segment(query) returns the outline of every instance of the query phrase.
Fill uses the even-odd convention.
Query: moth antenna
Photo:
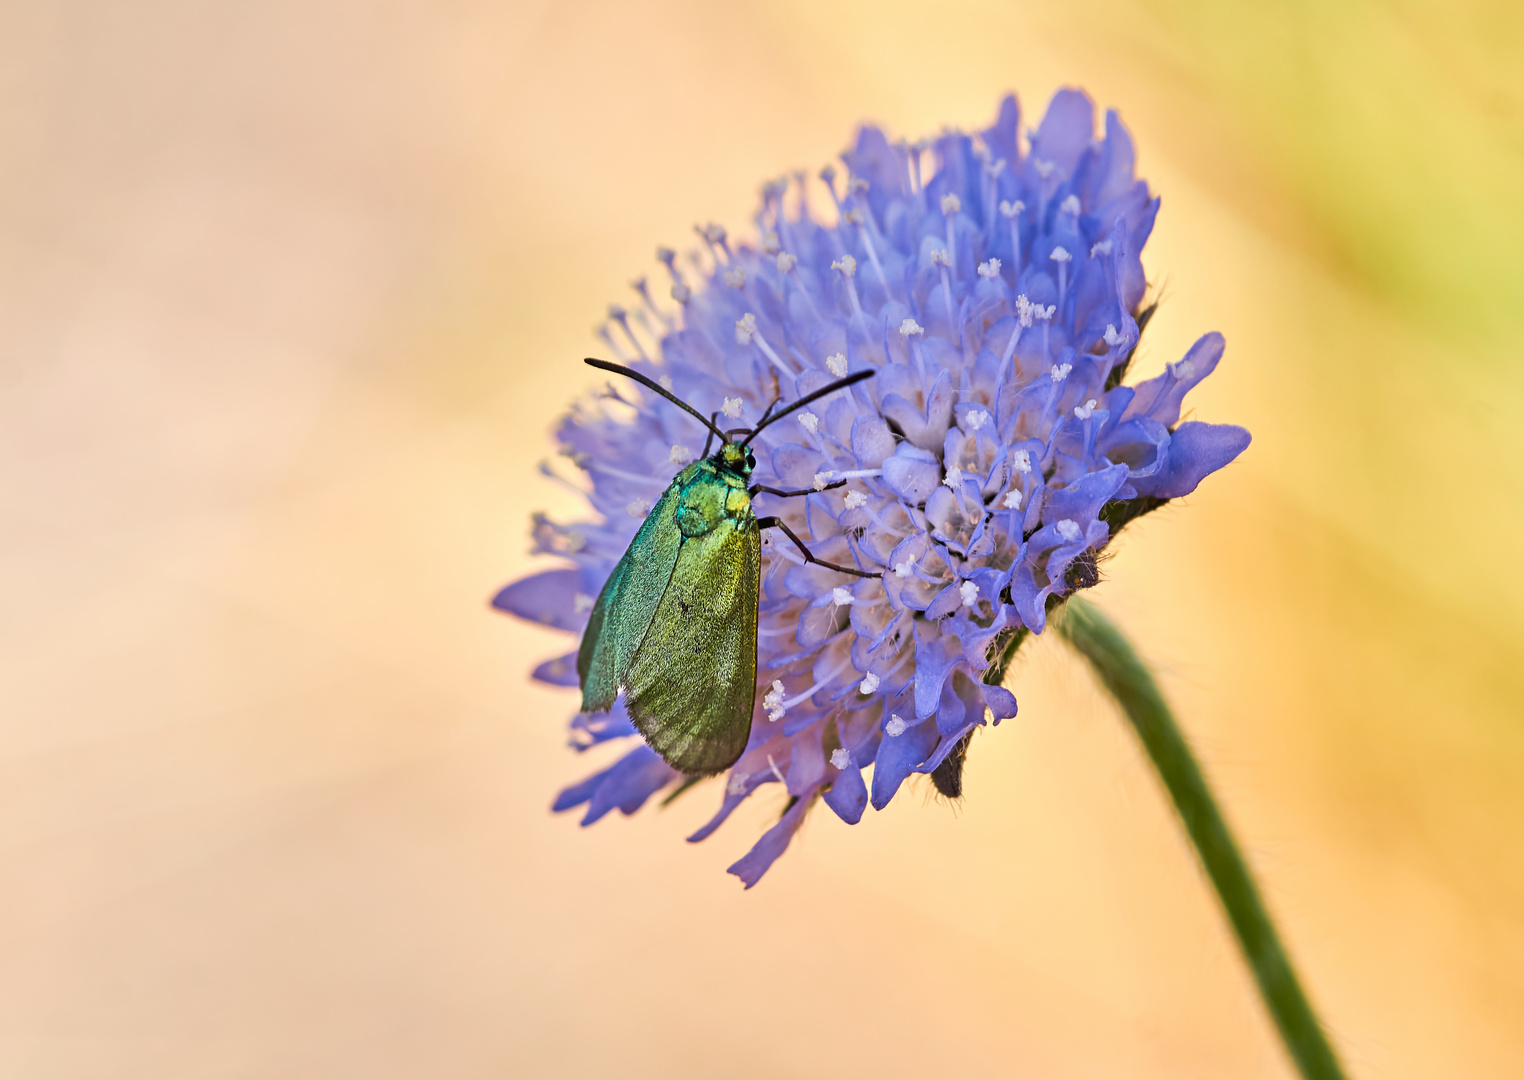
[[[837,390],[853,385],[875,375],[877,371],[871,368],[856,372],[828,384],[796,401],[774,414],[765,416],[743,441],[742,446],[748,445],[761,430],[798,409]]]
[[[710,420],[711,434],[706,437],[706,441],[703,452],[701,456],[705,458],[709,457],[710,453],[710,449],[716,428],[714,423],[721,411],[717,410],[711,414]],[[728,436],[726,440],[728,443]]]
[[[718,435],[723,442],[728,442],[724,433],[709,419],[655,381],[628,367],[595,358],[585,358],[584,362],[590,366],[603,370],[623,375],[636,381],[670,401],[689,413],[706,426],[713,435]]]

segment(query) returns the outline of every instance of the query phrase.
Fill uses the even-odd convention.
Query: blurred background
[[[912,790],[852,829],[822,811],[756,890],[723,873],[783,806],[760,798],[702,846],[682,841],[719,799],[712,789],[586,830],[547,811],[556,790],[603,763],[564,747],[575,694],[529,684],[527,670],[568,642],[486,610],[494,589],[529,570],[527,515],[574,506],[535,472],[557,414],[590,381],[580,363],[606,305],[702,220],[745,231],[761,179],[832,160],[864,118],[908,136],[987,123],[1006,89],[1035,117],[1058,86],[1080,84],[1130,125],[1163,210],[1144,261],[1166,300],[1144,339],[1143,375],[1213,328],[1228,336],[1225,365],[1192,399],[1198,417],[1251,427],[1252,449],[1188,500],[1129,529],[1096,594],[1155,661],[1250,854],[1314,998],[1356,1077],[1524,1076],[1524,464],[1524,347],[1524,7],[1508,1],[1221,5],[1199,0],[1081,0],[1077,3],[689,2],[11,0],[0,6],[0,1067],[4,1077],[824,1076],[1285,1077],[1290,1074],[1219,911],[1131,734],[1055,640],[1027,649],[1014,675],[1022,715],[974,741],[960,807]]]

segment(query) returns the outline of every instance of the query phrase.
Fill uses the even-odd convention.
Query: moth
[[[873,370],[858,371],[818,389],[776,412],[774,400],[754,428],[723,431],[710,419],[654,381],[625,366],[588,357],[586,364],[633,379],[687,411],[710,430],[701,458],[682,468],[651,510],[597,597],[579,648],[577,664],[584,712],[606,712],[623,693],[631,720],[646,742],[673,768],[695,777],[727,770],[742,755],[749,737],[756,690],[758,604],[762,530],[776,528],[789,538],[809,562],[862,578],[880,575],[822,560],[778,517],[755,517],[751,498],[762,492],[785,498],[808,495],[817,489],[783,490],[749,482],[756,463],[749,444],[766,427],[807,404],[872,376]],[[717,436],[721,445],[712,455],[708,450]],[[843,479],[818,490],[843,486]]]

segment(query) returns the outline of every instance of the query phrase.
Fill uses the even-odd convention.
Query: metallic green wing
[[[683,540],[669,584],[625,679],[626,702],[634,724],[648,742],[673,768],[694,776],[721,772],[738,760],[748,741],[755,696],[760,534],[749,514],[743,522],[728,517],[709,532]]]
[[[591,613],[579,649],[577,666],[583,693],[582,711],[606,711],[613,703],[671,578],[683,540],[676,519],[681,489],[696,469],[692,465],[680,473],[656,503],[603,587]]]

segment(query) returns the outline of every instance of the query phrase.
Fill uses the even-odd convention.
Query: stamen
[[[961,469],[955,465],[951,465],[947,467],[945,476],[942,484],[952,489],[955,493],[959,490],[963,481],[963,474]]]
[[[911,576],[914,569],[914,559],[906,559],[893,567],[893,571],[896,576],[903,579]]]
[[[791,273],[797,263],[797,257],[787,251],[778,253],[776,260],[776,265],[779,272],[785,275]]]
[[[592,610],[595,605],[595,601],[593,597],[589,595],[577,592],[574,596],[574,613],[579,615]]]
[[[902,322],[898,329],[900,334],[908,339],[909,337],[923,333],[925,329],[912,318],[907,317]]]
[[[852,593],[846,588],[841,586],[833,587],[832,594],[832,603],[834,607],[850,606],[854,600]]]
[[[1074,415],[1081,420],[1087,420],[1092,417],[1097,404],[1097,400],[1092,398],[1087,401],[1083,405],[1074,407]]]
[[[627,512],[633,517],[638,518],[644,518],[649,512],[652,505],[649,501],[637,498],[629,503],[626,508]]]
[[[1103,339],[1108,347],[1115,348],[1123,339],[1123,337],[1112,324],[1108,324]]]
[[[1090,254],[1091,259],[1096,257],[1098,253],[1102,255],[1111,255],[1113,243],[1110,238],[1097,242],[1091,247]]]
[[[948,216],[955,215],[961,211],[961,199],[955,194],[950,193],[942,197],[940,201],[940,207],[943,214]]]
[[[1017,489],[1013,489],[1004,496],[1002,503],[1003,507],[1010,509],[1019,509],[1022,502],[1022,492]]]
[[[736,266],[728,269],[722,274],[722,281],[728,286],[738,290],[744,289],[746,282],[746,275],[743,268]]]
[[[987,281],[991,281],[998,277],[1001,265],[999,258],[992,258],[978,265],[977,272],[980,277]]]
[[[965,416],[965,423],[971,431],[977,432],[990,420],[990,416],[988,412],[982,409],[971,409]]]
[[[855,490],[848,490],[844,498],[844,507],[849,510],[858,508],[864,506],[867,502],[867,495],[861,491]]]
[[[824,490],[824,488],[836,478],[835,472],[828,470],[823,470],[815,473],[813,480],[813,485],[817,491]]]
[[[1013,452],[1012,459],[1012,466],[1016,472],[1024,474],[1029,474],[1032,469],[1031,455],[1029,451],[1024,449],[1018,449]]]
[[[1063,200],[1060,206],[1060,211],[1074,215],[1079,215],[1081,211],[1081,204],[1077,195],[1071,194]]]
[[[784,362],[760,334],[758,330],[754,313],[747,312],[736,324],[736,342],[741,345],[755,344],[781,372],[791,376],[795,373]]]
[[[908,726],[905,720],[897,714],[891,714],[890,719],[886,722],[884,730],[887,735],[891,737],[897,737],[903,734]]]
[[[1068,363],[1061,363],[1063,364],[1053,365],[1050,369],[1050,376],[1055,384],[1061,382],[1069,375],[1072,370],[1072,365]]]
[[[766,255],[777,255],[781,250],[781,244],[779,236],[776,231],[770,229],[763,232],[760,243],[760,252]]]
[[[808,411],[804,411],[798,415],[798,422],[808,433],[813,434],[817,433],[820,420],[820,416]]]
[[[844,278],[850,278],[855,275],[856,267],[856,259],[849,254],[845,254],[840,259],[836,260],[831,263],[831,268],[837,270],[842,274]]]
[[[971,608],[977,604],[980,591],[978,585],[971,581],[966,580],[960,585],[959,590],[963,606]]]
[[[825,363],[828,370],[834,377],[841,378],[847,374],[848,366],[846,356],[840,352],[827,357]]]
[[[686,447],[680,445],[674,444],[669,455],[669,461],[673,464],[684,465],[694,460],[695,456],[692,450]]]
[[[1071,254],[1062,245],[1054,248],[1050,255],[1051,260],[1058,263],[1059,275],[1059,289],[1058,306],[1062,306],[1065,298],[1067,265],[1072,259]]]
[[[739,397],[724,397],[722,403],[722,414],[728,418],[735,419],[741,416],[743,404],[743,399]]]
[[[1079,539],[1082,534],[1080,525],[1071,519],[1062,519],[1056,523],[1055,528],[1063,540],[1071,543]]]
[[[772,688],[763,697],[763,707],[767,711],[769,721],[775,722],[786,715],[786,708],[783,704],[785,689],[782,680],[775,680],[772,684]]]
[[[1038,159],[1034,159],[1032,163],[1034,170],[1042,180],[1046,180],[1052,177],[1058,168],[1056,163],[1048,160]]]

